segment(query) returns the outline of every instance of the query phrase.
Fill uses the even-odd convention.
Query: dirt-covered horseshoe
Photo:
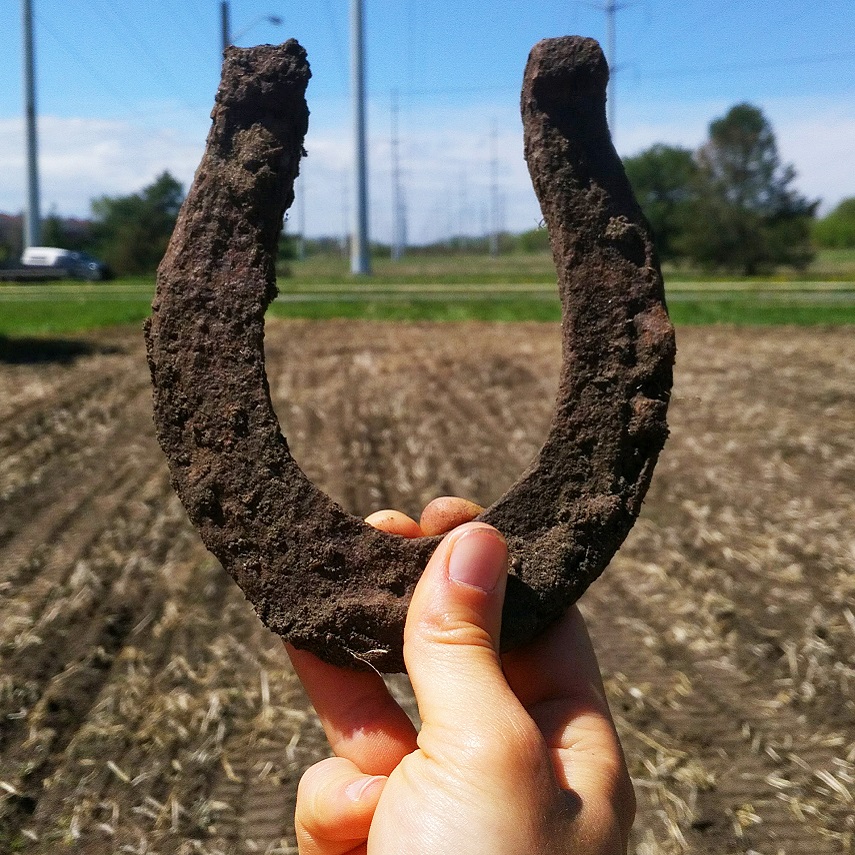
[[[308,117],[304,94],[310,74],[304,49],[292,39],[283,45],[227,50],[206,150],[159,272],[157,291],[146,333],[158,438],[168,458],[173,484],[206,545],[236,580],[265,623],[278,634],[336,664],[391,672],[403,669],[402,630],[411,592],[439,538],[409,540],[374,530],[314,487],[292,458],[272,407],[264,366],[264,313],[276,292],[273,261],[283,214],[291,203]],[[557,268],[562,306],[563,365],[552,423],[542,450],[519,480],[480,517],[504,532],[513,559],[502,636],[505,649],[527,642],[558,617],[604,569],[634,523],[667,433],[666,416],[675,346],[658,265],[649,232],[610,140],[604,115],[608,67],[596,41],[569,37],[539,42],[529,55],[522,96],[526,158],[549,232]]]

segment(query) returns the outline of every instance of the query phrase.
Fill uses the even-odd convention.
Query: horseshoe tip
[[[609,77],[608,63],[599,44],[595,39],[578,36],[565,36],[540,40],[531,50],[525,72],[525,81],[534,87],[539,96],[565,97],[591,95],[604,95]]]

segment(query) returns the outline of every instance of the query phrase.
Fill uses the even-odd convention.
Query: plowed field
[[[148,380],[140,333],[104,332],[45,348],[7,342],[0,350],[0,853],[291,853],[293,799],[300,771],[328,749],[276,639],[262,628],[240,593],[200,544],[173,494],[151,424]],[[855,848],[855,341],[852,329],[695,329],[681,331],[670,439],[639,522],[613,564],[583,600],[640,797],[633,853],[851,854]],[[276,407],[296,457],[315,481],[355,513],[394,505],[415,514],[433,496],[453,492],[488,504],[509,486],[544,438],[561,357],[555,325],[428,325],[272,321],[268,328],[269,376]]]

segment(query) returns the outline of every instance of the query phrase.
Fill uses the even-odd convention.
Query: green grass
[[[0,335],[15,335],[22,336],[64,334],[118,325],[139,324],[150,312],[150,298],[122,300],[100,301],[96,296],[83,299],[58,298],[54,300],[0,302]]]
[[[545,252],[499,256],[458,254],[451,251],[445,256],[406,256],[397,263],[386,257],[372,259],[372,275],[357,280],[365,284],[520,284],[554,283],[555,275],[551,254]],[[665,265],[666,280],[674,282],[706,282],[711,280],[737,283],[762,282],[855,281],[855,250],[819,250],[812,264],[802,272],[785,269],[747,279],[738,275],[707,272],[691,268]],[[290,262],[291,276],[287,279],[288,287],[297,290],[307,290],[320,284],[353,284],[355,280],[349,271],[349,259],[333,257],[312,257],[306,260]]]
[[[373,284],[385,284],[391,282],[402,284],[498,284],[555,282],[555,272],[550,254],[544,253],[497,256],[449,253],[443,256],[407,256],[396,262],[387,257],[371,259],[372,276],[358,278],[360,283]],[[352,284],[355,280],[350,271],[349,259],[330,257],[313,257],[303,261],[290,261],[291,276],[286,280],[289,285],[300,289],[319,284]]]
[[[741,326],[794,325],[803,326],[855,324],[855,305],[813,304],[759,301],[754,299],[723,299],[696,301],[672,301],[669,305],[669,313],[675,325],[696,325],[729,324]]]
[[[0,335],[13,335],[22,336],[64,334],[118,325],[139,324],[150,313],[154,284],[154,277],[126,277],[107,283],[51,283],[40,285],[0,284]]]
[[[313,260],[279,283],[284,299],[270,307],[271,317],[320,319],[335,318],[435,321],[476,320],[501,321],[553,321],[561,318],[551,265],[546,255],[485,258],[469,256],[407,259],[399,264],[377,262],[375,277],[357,280],[346,273],[344,260]],[[671,314],[677,324],[854,324],[855,314],[855,250],[823,252],[817,263],[850,274],[848,281],[831,277],[824,281],[820,275],[800,282],[767,279],[761,281],[680,279],[671,274],[666,275]],[[153,278],[127,278],[104,284],[0,285],[0,336],[64,335],[97,328],[140,323],[149,313],[154,284]]]

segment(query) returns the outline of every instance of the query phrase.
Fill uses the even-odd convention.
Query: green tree
[[[67,239],[67,234],[61,217],[53,210],[42,220],[41,227],[41,244],[48,246],[52,246],[66,248],[71,248],[66,245]]]
[[[678,242],[679,248],[704,267],[731,269],[750,275],[781,264],[803,269],[813,256],[810,238],[811,225],[818,202],[804,198],[792,187],[796,174],[793,167],[781,163],[772,126],[759,109],[749,104],[738,104],[723,117],[712,122],[709,129],[709,140],[696,154],[697,167],[696,192],[684,232]]]
[[[517,236],[515,241],[516,245],[515,250],[525,253],[536,253],[549,251],[550,247],[548,231],[544,226],[524,232]]]
[[[855,197],[849,197],[840,202],[838,206],[825,217],[817,221],[814,226],[813,233],[814,242],[820,247],[837,249],[848,248],[855,248]]]
[[[663,144],[656,144],[637,155],[624,160],[624,166],[636,197],[653,231],[658,253],[662,259],[672,259],[679,254],[678,241],[686,225],[689,206],[694,194],[697,169],[692,150]]]
[[[139,193],[118,197],[103,197],[93,200],[92,205],[101,254],[116,273],[149,273],[155,270],[164,253],[176,221],[183,196],[183,186],[166,170]]]
[[[0,213],[0,266],[7,267],[13,267],[18,266],[23,249],[23,215],[9,215]]]

